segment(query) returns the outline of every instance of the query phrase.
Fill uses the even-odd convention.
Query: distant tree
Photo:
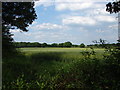
[[[101,44],[106,44],[107,40],[100,39],[99,42]]]
[[[85,44],[83,43],[81,43],[80,46],[81,48],[85,48]]]
[[[105,46],[105,45],[107,42],[107,40],[104,40],[100,38],[99,41],[95,40],[91,42],[95,43],[95,45],[98,44],[100,44],[96,46],[106,47]]]
[[[66,47],[72,47],[72,43],[68,41],[68,42],[63,43],[63,46]]]
[[[52,47],[51,44],[47,44],[47,47]]]
[[[92,41],[93,43],[97,44],[98,42],[99,41],[96,40]]]
[[[104,40],[100,38],[99,41],[95,40],[91,42],[98,44],[96,43],[100,44],[104,44],[108,41],[106,40]]]
[[[43,43],[42,45],[41,43],[41,47],[47,47],[48,46],[47,43]]]
[[[35,47],[40,47],[40,43],[36,42],[34,42],[33,45]]]
[[[63,43],[59,43],[58,45],[59,47],[63,47]]]
[[[23,31],[28,31],[27,28],[37,17],[35,11],[34,7],[33,9],[34,3],[35,2],[2,2],[2,38],[3,36],[2,41],[2,46],[3,58],[9,56],[10,56],[11,52],[14,51],[15,51],[13,44],[12,45],[13,38],[11,36],[13,35],[10,33],[10,29],[19,29]]]
[[[120,42],[120,40],[116,40],[118,41],[119,44]]]
[[[58,47],[58,44],[56,43],[51,44],[52,47]]]
[[[78,45],[72,45],[72,47],[78,47]]]

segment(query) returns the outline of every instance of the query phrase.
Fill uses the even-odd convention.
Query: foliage
[[[107,87],[114,89],[120,89],[119,86],[120,88],[120,80],[119,82],[120,78],[119,76],[120,74],[120,57],[119,59],[120,55],[120,50],[116,49],[107,49],[105,52],[105,54],[108,53],[106,54],[108,55],[104,55],[105,62],[104,60],[103,71],[104,69],[103,76],[105,77],[104,81],[106,81],[102,84],[107,85],[109,85]]]
[[[63,43],[63,46],[66,47],[72,47],[72,43],[68,41],[68,42]]]
[[[2,52],[3,58],[7,57],[8,54],[9,56],[9,52],[11,52],[10,55],[11,57],[11,53],[14,54],[15,54],[15,49],[13,48],[15,48],[12,44],[12,40],[14,40],[10,37],[13,35],[9,33],[9,28],[4,26],[2,28],[3,32],[2,30]]]
[[[42,45],[41,43],[41,47],[47,47],[48,46],[47,43],[43,43]]]
[[[34,2],[3,2],[2,5],[2,21],[3,25],[8,27],[9,25],[10,29],[11,29],[16,27],[21,30],[25,31],[29,31],[25,28],[28,27],[30,23],[31,25],[33,21],[34,20],[36,19],[36,15],[35,11],[33,7],[34,6]]]
[[[110,12],[111,13],[118,13],[120,10],[120,1],[118,0],[119,1],[115,1],[111,3],[110,1],[107,5],[106,3],[106,11]]]
[[[58,47],[58,44],[57,43],[53,43],[52,45],[51,43],[51,47]]]
[[[85,48],[85,47],[84,43],[81,43],[80,46],[81,48]]]
[[[74,47],[79,48],[77,47],[83,48],[87,47],[88,48],[92,47],[95,48],[102,48],[109,47],[114,48],[118,48],[120,43],[107,44],[105,40],[103,41],[102,42],[102,43],[98,41],[92,41],[94,42],[98,42],[96,44],[88,45],[86,47],[84,43],[79,44],[81,45],[77,45],[70,43],[66,44],[66,42],[62,43],[54,43],[50,44],[46,43],[32,42],[13,42],[13,44],[14,44],[16,48],[20,48],[31,47],[67,47],[71,48]]]
[[[98,44],[103,48],[105,48],[107,46],[105,45],[107,41],[100,38],[99,41],[95,40],[91,42]]]
[[[11,56],[11,54],[15,54],[13,53],[15,50],[15,49],[12,43],[13,39],[11,36],[13,35],[10,33],[10,29],[19,29],[23,31],[28,31],[27,28],[31,23],[32,25],[33,20],[37,19],[36,18],[36,14],[35,11],[33,7],[34,6],[34,2],[2,2],[2,37],[4,38],[2,38],[3,58],[5,58]]]
[[[95,90],[99,89],[102,90],[106,89],[119,90],[120,84],[120,80],[119,76],[120,72],[120,58],[119,60],[120,51],[116,49],[108,49],[107,48],[105,52],[99,52],[91,48],[90,50],[86,50],[81,52],[72,52],[74,53],[68,52],[43,52],[28,54],[31,51],[26,52],[27,55],[20,55],[8,60],[5,60],[8,62],[3,62],[3,70],[4,68],[3,77],[3,90],[9,89],[13,89],[17,88],[22,90],[24,88],[29,89],[33,88],[48,89],[56,89],[71,88],[90,89]],[[97,57],[99,56],[100,58]]]
[[[72,47],[72,43],[70,42],[58,43],[60,44],[55,43],[49,44],[45,43],[33,42],[14,42],[14,45],[17,47]]]

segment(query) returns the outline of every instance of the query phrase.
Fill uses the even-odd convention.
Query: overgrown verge
[[[96,89],[101,90],[106,89],[119,90],[120,88],[120,76],[119,78],[120,72],[120,57],[119,59],[120,54],[120,50],[114,49],[108,49],[104,52],[103,57],[102,59],[98,59],[96,53],[92,48],[91,51],[85,51],[79,54],[81,55],[77,57],[71,56],[70,57],[68,53],[66,57],[63,57],[66,53],[40,53],[32,55],[28,57],[27,57],[23,55],[19,55],[19,56],[12,59],[7,60],[4,62],[3,63],[3,90],[12,89],[16,88],[22,90],[23,88],[27,89],[36,88],[49,89],[49,88],[53,89],[74,88],[91,89],[96,90]],[[78,58],[81,57],[82,55],[82,58]]]

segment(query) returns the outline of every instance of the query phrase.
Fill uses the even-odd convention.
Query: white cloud
[[[68,3],[73,3],[77,2],[75,3],[84,2],[110,2],[114,0],[108,0],[110,1],[106,0],[96,0],[98,1],[94,0],[86,0],[88,1],[84,0],[54,0],[54,1],[59,3],[63,2]]]
[[[96,4],[95,3],[107,2],[105,3],[109,2],[105,0],[96,0],[98,1],[94,0],[38,0],[40,1],[35,1],[35,7],[39,6],[43,5],[41,6],[48,7],[54,5],[55,5],[56,10],[60,10],[58,11],[63,10],[72,10],[72,11],[76,10],[80,10],[88,8],[92,8],[90,7],[95,8],[99,8],[103,6],[104,5]],[[93,6],[95,7],[92,7]]]
[[[98,33],[104,33],[106,31],[104,30],[99,29],[95,31]]]
[[[36,25],[30,28],[32,29],[41,30],[45,29],[49,30],[50,28],[50,30],[61,29],[66,28],[64,26],[56,24],[47,23],[43,23],[41,24]]]
[[[85,2],[81,3],[83,2],[79,3],[73,3],[67,4],[69,3],[63,3],[57,4],[55,8],[57,8],[55,9],[59,11],[64,10],[72,10],[72,11],[85,9],[90,7],[94,4],[90,2],[89,3]]]
[[[108,26],[108,28],[114,30],[118,30],[118,24],[116,24]]]
[[[109,15],[110,13],[105,11],[107,10],[104,8],[94,8],[92,9],[88,9],[85,11],[84,11],[86,15],[92,17],[102,15]]]
[[[95,18],[97,21],[108,22],[113,22],[117,21],[114,16],[101,15],[97,16],[95,16]]]
[[[70,25],[95,25],[96,23],[96,21],[90,17],[78,16],[73,16],[63,19],[62,23],[63,21],[63,24],[67,25],[65,24]]]
[[[37,7],[43,5],[45,7],[47,7],[53,5],[53,0],[37,0],[39,1],[35,1],[35,6],[33,7]]]

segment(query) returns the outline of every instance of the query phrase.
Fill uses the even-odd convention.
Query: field
[[[21,88],[28,88],[26,89],[33,88],[41,88],[45,89],[52,88],[50,89],[59,88],[59,89],[66,88],[78,88],[89,89],[87,88],[93,89],[97,89],[114,88],[112,89],[119,87],[119,83],[115,81],[117,79],[119,79],[117,77],[112,74],[114,73],[110,71],[114,69],[115,68],[108,69],[108,65],[114,62],[109,63],[105,61],[110,59],[114,60],[108,55],[111,53],[106,52],[105,49],[99,49],[81,48],[19,48],[18,51],[21,51],[21,54],[11,59],[7,60],[4,60],[7,62],[3,64],[5,70],[3,74],[4,79],[3,80],[3,88],[18,88],[22,90]],[[109,78],[113,78],[113,80]],[[113,77],[117,78],[114,79]],[[113,84],[115,85],[110,85]]]
[[[61,53],[59,52],[63,53],[67,53],[71,54],[69,53],[76,54],[77,54],[84,51],[91,51],[91,49],[89,48],[21,48],[17,50],[21,50],[19,51],[23,52],[28,55],[30,54],[37,53],[46,53],[44,52],[48,53],[46,52],[51,53],[49,52],[53,53],[56,52]],[[101,49],[97,48],[93,50],[96,50],[94,51],[98,53],[96,54],[102,54],[103,53],[105,49]]]
[[[21,48],[19,49],[23,52],[38,52],[36,53],[41,52],[81,52],[86,50],[90,51],[88,50],[92,50],[89,48]],[[105,49],[100,49],[96,48],[98,49],[93,49],[97,52],[103,52],[104,50]]]

